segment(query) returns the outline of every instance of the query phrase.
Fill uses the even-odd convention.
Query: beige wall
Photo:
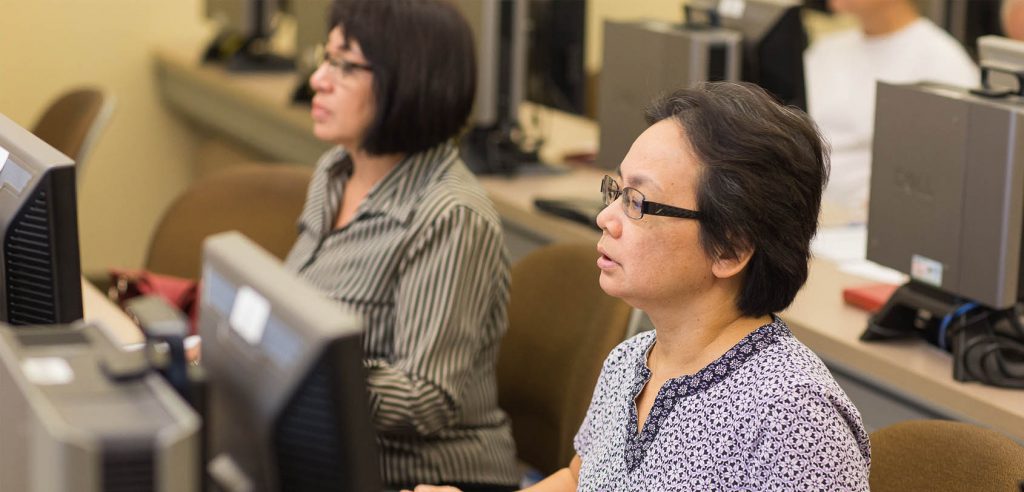
[[[585,39],[586,46],[585,65],[588,72],[595,72],[601,68],[601,51],[603,43],[603,24],[605,20],[635,20],[649,18],[681,22],[683,17],[682,0],[587,0],[587,19]]]
[[[32,126],[45,105],[58,93],[71,86],[86,84],[104,87],[118,98],[114,116],[86,161],[81,178],[79,200],[80,239],[83,269],[87,273],[113,265],[140,266],[151,229],[168,202],[190,182],[195,144],[191,131],[160,105],[154,85],[150,59],[151,50],[158,45],[192,45],[198,51],[209,30],[200,16],[201,0],[0,0],[0,111],[26,128]]]

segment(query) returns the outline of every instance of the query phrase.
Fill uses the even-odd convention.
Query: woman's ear
[[[721,279],[725,279],[737,276],[741,273],[749,262],[754,252],[753,247],[744,247],[746,248],[736,250],[734,255],[727,257],[720,257],[712,263],[712,272],[715,277]]]

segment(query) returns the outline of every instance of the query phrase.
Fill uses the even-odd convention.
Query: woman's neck
[[[914,22],[920,17],[918,12],[910,2],[892,2],[888,6],[879,8],[879,10],[863,16],[859,19],[863,33],[867,36],[883,36],[897,32],[906,27]]]
[[[392,171],[406,155],[400,153],[379,155],[372,155],[367,153],[361,149],[355,149],[350,151],[349,155],[352,161],[352,174],[349,179],[351,183],[363,189],[368,190]]]
[[[695,373],[720,357],[751,332],[772,321],[770,316],[752,317],[743,315],[735,305],[735,297],[723,298],[714,297],[672,308],[653,310],[647,313],[655,327],[657,341],[652,350],[649,362],[653,361],[651,370],[667,378],[672,378]]]

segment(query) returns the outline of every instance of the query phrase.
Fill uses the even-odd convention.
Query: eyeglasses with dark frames
[[[344,77],[350,76],[358,70],[362,70],[372,72],[373,68],[371,65],[348,61],[349,60],[331,58],[328,52],[325,48],[321,47],[318,54],[318,66],[328,65],[330,74],[335,80],[339,80]]]
[[[702,216],[701,212],[648,201],[640,191],[631,187],[622,188],[611,176],[605,175],[602,180],[601,189],[604,204],[608,206],[621,196],[623,209],[628,218],[640,220],[645,214],[688,219],[701,220]]]

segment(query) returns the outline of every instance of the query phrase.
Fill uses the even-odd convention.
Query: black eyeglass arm
[[[644,214],[682,218],[698,220],[702,218],[701,212],[671,206],[644,200],[642,207],[642,211]]]

